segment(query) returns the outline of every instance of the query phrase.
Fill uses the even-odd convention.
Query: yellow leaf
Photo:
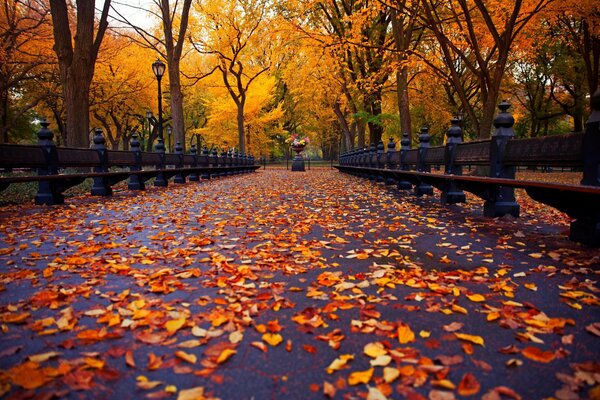
[[[400,374],[400,372],[397,368],[389,367],[385,367],[383,370],[383,378],[386,383],[390,383],[397,379]]]
[[[169,333],[174,333],[180,329],[186,322],[186,317],[182,317],[177,319],[167,321],[165,324],[165,327]]]
[[[239,331],[233,331],[235,332],[231,332],[229,336],[229,341],[234,344],[236,344],[242,341],[243,339],[243,333]]]
[[[374,342],[372,343],[368,343],[368,344],[364,346],[364,351],[363,349],[364,354],[372,358],[375,358],[382,355],[386,355],[388,352],[380,342]]]
[[[221,353],[217,359],[217,363],[220,364],[224,363],[226,361],[233,355],[237,353],[237,351],[232,349],[224,349]]]
[[[360,371],[354,372],[349,375],[348,380],[349,385],[357,385],[361,383],[366,384],[369,382],[373,374],[374,369],[372,368],[369,369],[365,371]]]
[[[32,355],[28,357],[29,360],[35,363],[41,363],[46,361],[51,358],[61,355],[63,353],[51,351],[53,352],[42,353],[44,354],[42,354]]]
[[[484,346],[484,339],[480,336],[472,335],[468,334],[458,333],[455,332],[454,334],[458,339],[470,342],[479,345]]]
[[[455,386],[450,380],[444,379],[440,380],[432,380],[431,383],[434,387],[435,386],[450,390],[454,390],[455,388]]]
[[[398,327],[397,333],[398,331],[398,339],[401,344],[404,344],[415,341],[415,335],[408,325],[402,324]]]
[[[479,294],[475,294],[471,295],[467,295],[467,298],[472,301],[475,302],[481,302],[485,301],[485,297],[483,295]]]
[[[105,363],[103,360],[99,360],[94,358],[88,357],[84,359],[86,365],[91,368],[98,369],[100,370],[101,369],[104,367]]]
[[[177,391],[177,387],[174,385],[167,385],[164,390],[165,392],[170,393],[176,393]],[[204,399],[204,397],[202,397],[198,399]]]
[[[490,312],[487,316],[486,318],[488,322],[494,321],[500,318],[500,314],[497,312]]]
[[[196,339],[191,339],[177,344],[177,347],[184,348],[194,348],[199,346],[203,343],[202,342]]]
[[[177,400],[197,400],[204,399],[204,388],[202,387],[196,387],[194,388],[181,390],[178,394]]]
[[[527,254],[531,257],[537,259],[539,259],[544,255],[540,253],[529,253],[531,254]]]
[[[354,359],[354,355],[348,354],[344,354],[332,361],[328,367],[326,369],[327,373],[332,374],[332,373],[341,369],[345,367],[349,361]]]
[[[175,356],[191,364],[195,364],[197,361],[197,357],[196,355],[187,353],[183,351],[180,350],[175,352]]]
[[[376,366],[387,366],[392,360],[391,356],[387,355],[381,355],[370,361],[371,366],[375,367]]]
[[[452,311],[466,315],[468,314],[468,313],[467,309],[462,307],[455,304],[454,303],[451,307]]]
[[[426,338],[430,337],[431,333],[431,332],[423,330],[422,330],[419,332],[419,336],[422,338]]]
[[[523,285],[528,289],[533,291],[537,291],[537,289],[538,289],[536,284],[534,283],[527,283]]]
[[[276,346],[280,344],[283,340],[282,336],[280,334],[274,333],[266,333],[262,335],[262,340],[272,346]]]

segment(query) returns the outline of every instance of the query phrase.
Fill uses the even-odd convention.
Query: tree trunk
[[[397,73],[397,87],[398,105],[400,121],[401,133],[407,132],[412,144],[412,126],[410,112],[410,107],[408,89],[408,75],[407,68],[403,66]]]
[[[353,149],[354,143],[354,136],[342,111],[338,102],[334,103],[334,112],[338,119],[342,131],[345,148],[347,150]]]
[[[89,85],[82,85],[82,81],[72,67],[67,74],[65,85],[63,83],[64,91],[64,96],[65,106],[67,110],[66,123],[67,130],[66,139],[66,146],[70,147],[85,148],[89,147]]]
[[[181,90],[179,62],[173,62],[175,61],[169,63],[170,67],[168,71],[169,75],[170,104],[171,112],[172,125],[175,143],[180,142],[184,152],[186,148],[183,103],[183,94]]]
[[[9,132],[8,125],[8,91],[3,88],[1,89],[2,98],[0,103],[2,106],[0,109],[0,143],[9,143],[8,132]]]
[[[366,129],[366,125],[363,120],[358,120],[354,123],[356,123],[357,139],[357,144],[358,148],[364,148],[366,143],[365,139]]]
[[[67,145],[71,147],[89,147],[89,89],[93,76],[98,53],[104,34],[108,25],[107,21],[111,0],[105,0],[95,36],[95,0],[77,0],[76,31],[72,37],[69,19],[69,11],[66,0],[50,0],[50,5],[55,43],[54,49],[57,55],[65,105],[67,112]]]
[[[373,94],[370,104],[370,111],[374,121],[368,123],[369,129],[369,135],[370,143],[374,143],[376,146],[382,139],[384,128],[382,120],[381,122],[382,106],[382,100],[381,91],[377,91],[377,92]]]
[[[244,116],[244,103],[240,103],[237,107],[237,123],[238,133],[239,147],[239,151],[244,154],[246,153],[245,137]]]
[[[488,93],[487,98],[484,99],[484,103],[482,111],[482,115],[479,124],[479,129],[477,135],[478,139],[485,139],[489,138],[492,133],[493,122],[495,117],[496,107],[496,102],[497,94]]]

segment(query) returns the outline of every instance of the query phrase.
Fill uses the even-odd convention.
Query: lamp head
[[[166,66],[160,59],[157,59],[152,65],[152,69],[157,79],[161,79],[165,72]]]

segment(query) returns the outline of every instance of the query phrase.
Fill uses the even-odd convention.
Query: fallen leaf
[[[397,331],[398,335],[398,339],[401,344],[406,344],[415,341],[415,335],[408,325],[404,324],[400,324],[398,327]]]
[[[204,395],[204,387],[195,387],[193,388],[180,390],[178,394],[177,400],[201,400],[205,398]]]
[[[348,378],[348,384],[352,386],[360,384],[360,383],[367,384],[370,380],[373,374],[374,369],[370,367],[370,369],[363,371],[357,371],[350,374]]]
[[[479,382],[474,375],[470,373],[465,373],[458,385],[457,391],[459,395],[464,396],[472,396],[476,394],[480,391],[481,387]]]
[[[197,361],[197,356],[194,354],[187,353],[179,350],[175,352],[175,356],[180,359],[185,361],[191,364],[195,364]]]
[[[165,323],[165,327],[169,333],[174,333],[178,331],[186,322],[187,321],[185,317],[181,317],[181,318],[170,320]]]
[[[554,352],[550,351],[544,351],[534,346],[529,346],[525,348],[520,352],[527,358],[539,362],[544,363],[548,363],[554,360],[556,356]]]
[[[374,343],[369,343],[364,346],[363,353],[368,356],[372,358],[376,358],[383,355],[386,355],[388,352],[380,342],[372,342]]]
[[[276,333],[266,333],[262,335],[262,340],[270,345],[275,347],[281,343],[282,343],[283,339],[281,335]]]
[[[237,351],[232,349],[224,349],[221,353],[217,359],[217,363],[220,364],[224,363],[226,361],[232,356],[237,353]]]
[[[455,332],[454,334],[458,339],[466,341],[482,346],[484,346],[484,339],[480,336],[472,335],[468,334],[458,333]]]

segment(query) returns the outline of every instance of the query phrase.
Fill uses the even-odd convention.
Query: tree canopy
[[[146,119],[147,111],[157,114],[157,85],[150,65],[159,57],[168,67],[162,82],[164,124],[172,127],[173,139],[185,146],[229,147],[258,156],[280,156],[289,150],[284,140],[293,134],[310,137],[309,151],[318,156],[333,157],[339,150],[366,145],[407,132],[413,139],[423,125],[429,126],[434,143],[442,143],[451,116],[460,116],[467,138],[489,137],[497,103],[504,98],[513,105],[518,135],[528,137],[582,130],[589,108],[589,96],[598,88],[600,65],[600,6],[592,0],[393,0],[188,0],[175,3],[164,0],[154,0],[145,8],[121,6],[106,0],[95,10],[93,0],[7,0],[0,10],[0,142],[26,142],[34,140],[35,120],[50,118],[60,144],[87,147],[91,128],[102,127],[110,147],[126,149],[132,133],[137,132],[148,149],[157,135],[156,121]],[[148,17],[142,26],[130,17],[132,9]]]

